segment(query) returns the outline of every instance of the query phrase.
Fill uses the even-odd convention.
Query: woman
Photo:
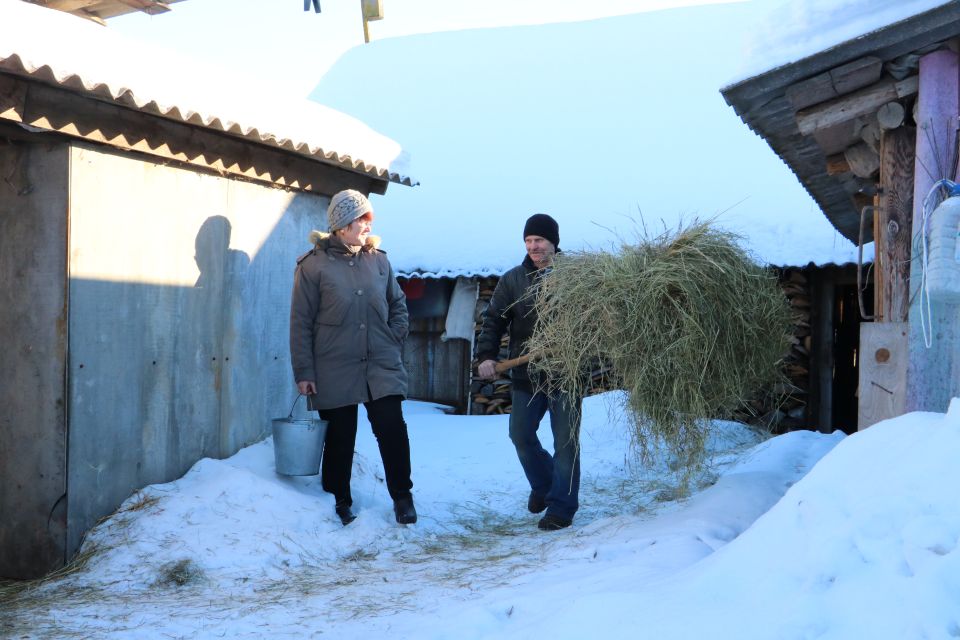
[[[335,496],[335,511],[345,526],[354,520],[350,483],[357,427],[357,405],[363,402],[381,453],[388,488],[398,524],[416,523],[417,515],[413,505],[409,441],[401,406],[407,390],[407,377],[402,362],[402,345],[409,329],[405,297],[397,283],[385,253],[379,250],[379,238],[370,235],[374,212],[368,199],[358,191],[344,190],[333,196],[328,211],[329,233],[311,232],[314,248],[298,259],[292,298],[290,322],[291,359],[298,391],[308,397],[311,409],[319,411],[320,417],[328,422],[321,472],[323,489]]]

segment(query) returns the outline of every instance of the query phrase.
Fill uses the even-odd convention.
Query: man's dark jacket
[[[526,343],[532,334],[536,320],[533,290],[541,274],[530,257],[526,256],[521,264],[507,271],[500,279],[484,315],[482,329],[477,342],[477,361],[498,360],[501,338],[509,327],[509,358],[515,358],[525,353]],[[509,370],[514,388],[532,393],[532,388],[526,364]]]

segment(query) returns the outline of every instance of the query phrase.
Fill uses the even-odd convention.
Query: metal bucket
[[[305,476],[318,474],[327,426],[327,422],[318,418],[293,419],[293,411],[300,396],[298,396],[287,418],[272,419],[272,427],[276,473],[288,476]]]

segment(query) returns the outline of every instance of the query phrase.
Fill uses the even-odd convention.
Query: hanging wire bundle
[[[634,420],[634,436],[643,460],[653,452],[665,448],[679,474],[682,488],[702,468],[710,418],[727,418],[763,388],[780,379],[780,364],[789,347],[789,334],[793,320],[789,305],[774,273],[754,263],[738,243],[738,236],[696,221],[689,226],[621,246],[618,251],[579,252],[558,255],[552,270],[543,277],[535,301],[538,319],[527,350],[536,356],[530,367],[541,374],[541,390],[583,395],[590,381],[586,373],[599,362],[612,366],[615,381],[627,392],[628,408]]]

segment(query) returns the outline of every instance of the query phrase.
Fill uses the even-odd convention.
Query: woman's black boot
[[[412,496],[401,498],[394,501],[394,508],[397,524],[412,524],[417,522],[417,514],[414,505]]]
[[[346,526],[355,520],[357,516],[352,510],[351,504],[345,501],[338,501],[335,506],[335,511],[344,526]]]

